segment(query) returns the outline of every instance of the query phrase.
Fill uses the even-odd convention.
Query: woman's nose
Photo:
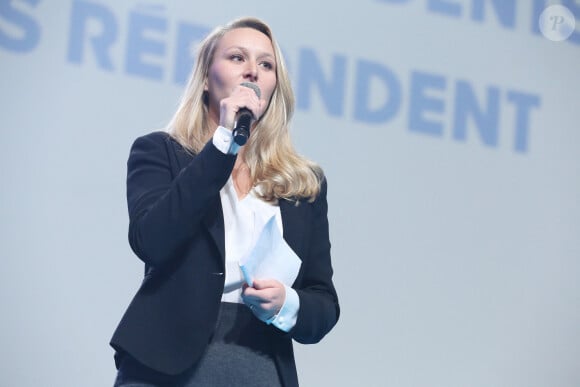
[[[247,66],[245,70],[245,78],[249,79],[250,81],[255,82],[257,79],[258,75],[257,64],[255,61],[251,60],[247,61]]]

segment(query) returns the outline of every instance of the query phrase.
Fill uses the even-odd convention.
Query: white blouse
[[[225,281],[224,292],[222,296],[222,302],[244,303],[241,297],[244,280],[239,265],[240,259],[249,253],[254,246],[265,224],[274,215],[281,234],[283,235],[283,228],[280,210],[277,202],[269,203],[262,200],[256,195],[258,187],[253,188],[243,199],[239,200],[231,175],[220,191],[220,195],[224,218],[225,234]],[[296,323],[299,307],[299,297],[296,291],[289,286],[285,285],[286,295],[284,303],[277,315],[265,322],[271,324],[287,333]],[[215,132],[213,138],[213,144],[223,153],[231,153],[232,131],[220,126]]]
[[[252,189],[249,194],[240,200],[234,186],[231,175],[227,182],[220,192],[221,202],[223,210],[225,231],[225,251],[226,261],[225,286],[222,301],[242,303],[241,294],[241,287],[244,281],[239,265],[240,260],[251,252],[264,226],[271,217],[275,216],[276,222],[281,232],[283,231],[279,206],[275,204],[270,204],[258,198],[255,192],[256,188]]]

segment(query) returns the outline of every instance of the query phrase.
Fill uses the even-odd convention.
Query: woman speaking
[[[121,320],[111,340],[118,369],[115,386],[246,386],[298,386],[298,381],[291,340],[301,343],[317,343],[332,329],[339,317],[339,305],[332,278],[325,178],[320,167],[296,153],[290,141],[289,124],[294,108],[294,97],[281,53],[269,27],[257,18],[243,18],[216,29],[201,42],[195,66],[177,111],[165,131],[154,132],[137,139],[132,146],[128,160],[127,195],[129,214],[129,242],[134,252],[145,264],[144,280]],[[269,222],[283,235],[283,243],[299,258],[299,269],[290,284],[275,278],[255,278],[249,284],[240,270],[240,261],[249,254]]]

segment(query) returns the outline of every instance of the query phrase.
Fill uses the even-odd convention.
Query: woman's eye
[[[262,67],[263,67],[270,70],[273,69],[273,64],[270,62],[262,62]]]
[[[242,56],[238,54],[233,54],[235,55],[231,55],[230,58],[233,61],[242,61],[243,59],[243,57]]]

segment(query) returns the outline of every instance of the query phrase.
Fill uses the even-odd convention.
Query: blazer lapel
[[[305,256],[304,245],[305,240],[304,235],[304,221],[307,214],[306,212],[307,206],[303,204],[296,206],[295,202],[283,199],[279,199],[279,204],[282,218],[283,230],[283,237],[288,244],[301,259]]]

